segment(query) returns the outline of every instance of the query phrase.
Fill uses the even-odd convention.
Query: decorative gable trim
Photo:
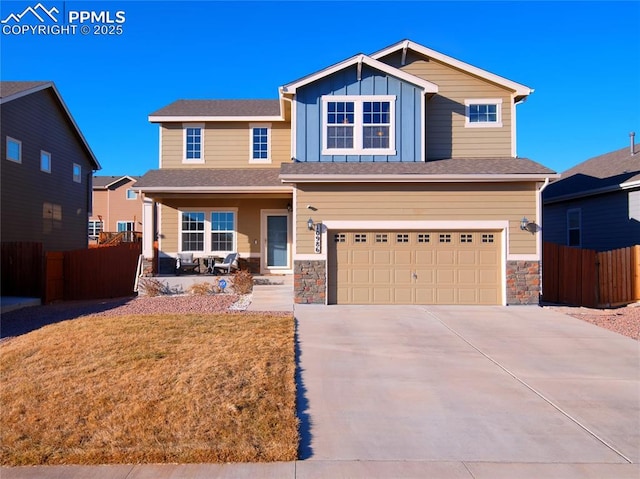
[[[517,97],[526,97],[535,91],[524,85],[512,81],[505,78],[476,67],[421,45],[409,40],[405,40],[372,54],[371,58],[378,60],[397,51],[403,51],[403,59],[405,59],[407,48],[423,55],[474,75],[497,84],[514,91]],[[517,101],[523,98],[516,98]]]
[[[435,84],[403,71],[363,54],[358,54],[341,62],[285,85],[281,89],[281,93],[286,94],[295,94],[297,89],[322,78],[326,77],[351,66],[356,65],[359,73],[363,64],[383,72],[419,87],[426,93],[438,93],[438,86]]]

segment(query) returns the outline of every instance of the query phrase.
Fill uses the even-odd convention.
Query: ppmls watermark
[[[56,6],[48,7],[41,3],[28,7],[21,11],[12,12],[0,21],[2,34],[15,36],[26,35],[47,35],[51,36],[68,35],[93,35],[97,36],[120,35],[124,34],[124,25],[126,21],[126,12],[122,10],[66,10],[66,1],[62,7],[62,11]]]

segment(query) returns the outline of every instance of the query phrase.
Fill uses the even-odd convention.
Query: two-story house
[[[541,243],[538,224],[541,213],[541,188],[556,174],[542,165],[516,156],[516,107],[532,93],[532,89],[406,40],[370,55],[359,54],[280,87],[278,100],[179,100],[151,114],[149,120],[160,125],[160,168],[146,173],[135,186],[146,195],[144,225],[158,240],[160,254],[170,256],[187,251],[203,257],[233,251],[255,272],[293,274],[296,302],[339,304],[516,304],[539,302]],[[147,256],[153,252],[149,239],[143,248]]]
[[[88,244],[87,233],[88,218],[91,212],[92,186],[92,174],[101,167],[53,82],[4,81],[0,83],[1,179],[1,233],[3,242],[42,242],[44,251],[61,251],[86,248]]]
[[[142,196],[132,187],[139,177],[126,175],[122,176],[109,176],[95,175],[93,179],[93,213],[89,219],[88,235],[91,242],[97,242],[100,238],[100,234],[111,236],[121,233],[125,233],[124,241],[132,241],[136,235],[125,232],[140,232],[142,228]]]

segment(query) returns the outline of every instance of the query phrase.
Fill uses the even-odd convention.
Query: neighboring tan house
[[[61,251],[86,248],[88,244],[87,235],[88,218],[91,213],[92,175],[100,166],[54,84],[50,82],[34,82],[4,81],[0,83],[1,187],[1,234],[3,242],[41,242],[45,251]]]
[[[640,244],[640,149],[636,146],[632,134],[630,146],[592,158],[562,173],[561,179],[550,184],[543,192],[544,214],[544,224],[543,235],[544,241],[599,251],[606,251]]]
[[[152,238],[157,234],[159,255],[173,257],[179,252],[193,252],[198,258],[238,251],[242,265],[258,273],[293,274],[296,303],[357,304],[531,304],[539,301],[541,244],[538,224],[541,216],[541,187],[557,174],[542,165],[516,156],[516,107],[534,90],[407,40],[370,55],[359,54],[280,87],[278,100],[179,100],[151,114],[149,120],[160,125],[159,169],[147,172],[135,185],[145,196],[145,257],[153,255]]]
[[[126,175],[124,176],[93,176],[93,213],[89,220],[89,241],[97,242],[100,232],[116,233],[129,231],[138,232],[142,231],[142,196],[132,187],[139,177]]]

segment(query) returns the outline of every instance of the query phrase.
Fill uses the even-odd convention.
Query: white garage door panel
[[[474,231],[427,232],[421,231],[383,232],[378,231],[329,232],[329,302],[343,304],[501,304],[502,283],[500,252],[500,232]]]

